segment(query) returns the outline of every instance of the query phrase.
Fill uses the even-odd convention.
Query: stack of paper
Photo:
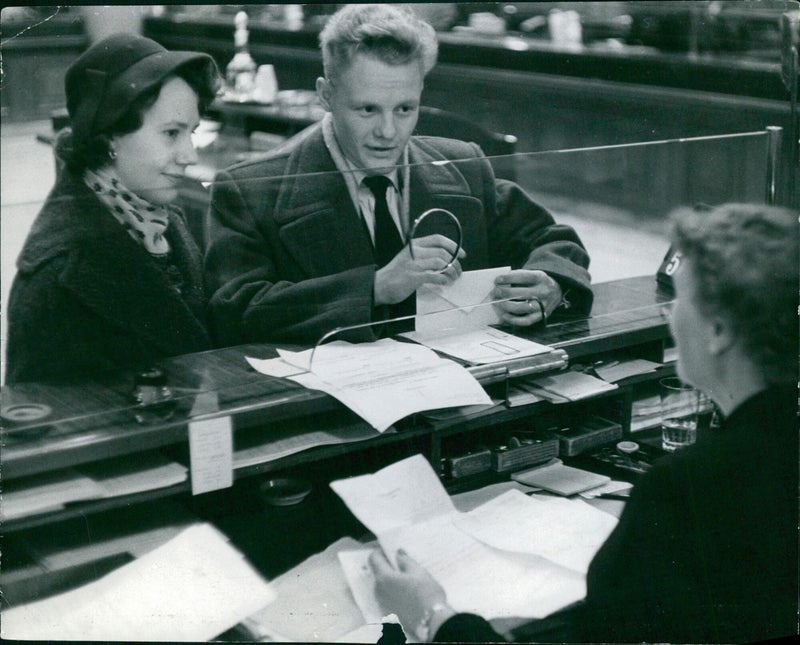
[[[413,413],[434,409],[470,405],[492,405],[491,400],[476,379],[463,367],[453,361],[441,358],[428,348],[390,339],[383,339],[372,343],[353,344],[342,341],[336,341],[299,353],[279,350],[280,359],[262,360],[246,358],[258,372],[286,377],[308,388],[324,391],[342,402],[382,433],[395,422]]]
[[[553,458],[547,462],[522,471],[515,472],[510,476],[516,481],[532,487],[568,497],[604,485],[610,481],[610,477],[565,465],[559,458]]]
[[[77,469],[65,469],[46,474],[6,482],[0,502],[0,515],[7,520],[61,510],[69,503],[121,496],[170,486],[185,481],[187,477],[187,468],[156,453],[144,453],[133,460],[129,457],[111,459],[82,466]]]
[[[512,617],[541,618],[585,596],[585,575],[588,562],[616,524],[615,518],[592,508],[580,500],[563,500],[554,504],[533,500],[517,490],[512,490],[466,514],[458,512],[427,461],[419,455],[392,465],[374,474],[333,482],[331,486],[359,520],[378,537],[381,547],[393,563],[397,548],[402,548],[430,572],[446,591],[448,602],[458,611],[477,613],[487,618]],[[373,595],[374,582],[366,562],[369,552],[339,554],[354,596],[368,621],[379,620],[381,611]]]
[[[407,332],[401,335],[441,353],[474,365],[492,364],[553,352],[552,348],[505,332],[491,327],[485,327],[453,333],[433,333]]]
[[[401,335],[439,352],[474,365],[498,363],[553,352],[551,348],[491,327],[502,322],[491,298],[496,278],[509,272],[510,266],[463,272],[454,282],[448,285],[424,285],[417,290],[415,330]]]
[[[654,372],[661,367],[661,364],[643,359],[630,359],[632,360],[618,361],[596,367],[595,371],[601,378],[609,382],[617,382],[630,377]]]
[[[518,385],[547,400],[557,403],[569,401],[575,401],[618,389],[618,385],[609,383],[603,380],[581,372],[568,370],[563,372],[548,376],[523,379]]]

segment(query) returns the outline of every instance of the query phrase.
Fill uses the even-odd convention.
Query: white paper
[[[223,417],[189,422],[188,426],[191,469],[191,476],[192,494],[195,495],[233,486],[233,435],[231,417]]]
[[[128,457],[97,462],[81,467],[81,471],[98,483],[102,488],[106,497],[115,497],[132,494],[144,491],[168,487],[185,481],[187,477],[187,468],[181,464],[169,460],[162,455],[155,453],[137,455],[136,459],[132,460]]]
[[[445,590],[448,602],[457,612],[477,613],[487,619],[514,617],[541,618],[586,596],[585,576],[581,573],[567,569],[544,558],[523,553],[503,552],[481,542],[457,528],[454,521],[460,515],[455,511],[449,515],[435,517],[421,523],[404,527],[380,536],[380,543],[385,553],[395,553],[400,546],[413,558],[429,571]]]
[[[291,376],[303,373],[307,369],[286,362],[283,358],[279,357],[270,359],[258,359],[250,357],[245,357],[248,363],[259,373],[275,377],[285,378]]]
[[[483,327],[500,323],[500,318],[494,307],[490,304],[495,278],[510,272],[510,267],[502,267],[464,272],[450,285],[424,285],[417,289],[415,331],[425,335],[432,334],[451,333]]]
[[[208,524],[198,524],[187,529],[169,542],[94,582],[57,596],[3,611],[1,628],[3,639],[38,640],[177,641],[204,641],[214,638],[273,600],[276,596],[269,586],[222,534]]]
[[[620,493],[631,490],[633,486],[631,483],[627,482],[612,480],[604,485],[582,492],[578,495],[585,499],[592,499],[605,494],[609,494]]]
[[[391,613],[384,621],[383,617],[379,623],[371,623],[365,624],[337,639],[335,642],[348,643],[360,643],[373,645],[379,642],[384,633],[383,622],[395,622],[399,624],[399,619]],[[406,635],[406,642],[416,642],[413,638]],[[393,642],[389,639],[388,642]]]
[[[578,400],[602,393],[618,389],[618,385],[608,383],[601,379],[576,371],[568,370],[554,375],[534,378],[529,381],[533,386],[572,401]]]
[[[234,466],[238,469],[277,460],[292,454],[298,453],[319,446],[349,443],[369,440],[379,436],[375,429],[363,424],[315,430],[298,433],[294,431],[283,433],[276,437],[273,433],[269,438],[261,439],[257,445],[237,449],[234,455]]]
[[[129,457],[101,461],[82,466],[78,469],[67,469],[6,483],[0,501],[0,515],[7,520],[60,510],[68,503],[95,499],[116,497],[170,486],[185,481],[187,469],[183,465],[170,461],[161,454],[140,454],[134,462]]]
[[[308,388],[321,390],[336,398],[363,418],[381,433],[395,422],[414,413],[432,409],[469,405],[491,405],[491,400],[476,379],[463,367],[450,360],[441,358],[429,349],[415,344],[384,339],[371,343],[354,344],[338,341],[316,347],[310,372],[288,378]],[[311,360],[311,350],[296,353],[279,350],[282,359],[289,364],[308,368]]]
[[[553,348],[489,327],[459,333],[437,334],[426,334],[418,332],[406,332],[401,335],[432,349],[475,365],[496,363],[551,352]]]
[[[340,551],[338,555],[342,570],[352,593],[355,601],[361,611],[366,623],[380,623],[383,616],[383,612],[374,592],[375,580],[369,562],[369,558],[373,550],[369,549],[361,549],[353,551]]]
[[[590,561],[617,524],[616,518],[592,507],[581,500],[569,500],[561,498],[540,499],[529,496],[517,490],[511,490],[455,520],[456,526],[481,542],[499,549],[542,556],[555,563],[584,574],[588,571]]]
[[[41,475],[34,478],[4,483],[0,504],[0,515],[7,520],[62,509],[66,503],[106,497],[106,493],[101,486],[91,478],[71,469]]]
[[[422,455],[415,455],[390,465],[374,473],[331,482],[330,486],[359,520],[377,536],[404,526],[422,522],[432,517],[450,513],[456,509],[451,499],[428,462]]]
[[[305,643],[316,642],[328,643],[339,639],[364,624],[363,617],[350,592],[337,555],[339,551],[363,549],[364,545],[349,537],[338,540],[319,553],[312,555],[296,566],[272,580],[270,584],[277,594],[276,600],[248,617],[243,623],[256,641],[272,640],[278,642],[292,641]]]
[[[331,486],[357,518],[377,536],[385,554],[392,563],[398,548],[402,548],[430,572],[445,590],[449,602],[456,611],[479,613],[488,619],[515,616],[540,618],[585,596],[585,576],[539,556],[523,553],[503,552],[485,544],[455,526],[454,520],[460,516],[434,471],[423,457],[417,455],[391,465],[373,474],[332,482]],[[357,598],[366,593],[368,573],[362,570],[355,577],[361,589],[353,594]]]
[[[604,366],[598,366],[595,371],[603,379],[609,382],[616,382],[632,376],[653,372],[662,365],[643,359],[634,359]]]

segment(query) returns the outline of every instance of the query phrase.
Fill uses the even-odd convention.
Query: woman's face
[[[178,194],[179,178],[183,176],[186,166],[198,162],[191,138],[192,133],[199,123],[198,96],[188,83],[180,77],[171,77],[163,85],[156,101],[144,114],[142,126],[134,132],[112,137],[111,147],[116,153],[116,159],[111,163],[126,187],[144,199],[156,204],[167,204],[175,200]]]
[[[673,276],[676,293],[676,299],[670,319],[670,330],[676,345],[678,355],[677,368],[678,376],[684,381],[706,392],[710,391],[714,369],[713,356],[710,351],[713,323],[703,316],[698,307],[697,286],[694,267],[691,262],[684,258],[679,268]]]

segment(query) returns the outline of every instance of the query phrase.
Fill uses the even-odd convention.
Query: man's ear
[[[316,93],[319,100],[325,110],[330,111],[331,109],[330,105],[332,90],[331,86],[328,80],[323,77],[318,77],[316,81]]]
[[[736,335],[729,321],[722,317],[718,316],[714,316],[708,323],[710,327],[709,342],[709,351],[711,355],[718,356],[724,353],[734,345],[736,341]]]

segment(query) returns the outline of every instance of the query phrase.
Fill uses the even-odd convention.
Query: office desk
[[[55,542],[68,533],[86,541],[94,528],[116,523],[124,510],[146,510],[170,502],[220,526],[267,577],[278,575],[345,535],[359,536],[364,530],[326,485],[334,479],[374,471],[401,458],[421,452],[438,471],[442,459],[479,442],[500,443],[516,432],[539,432],[595,413],[628,426],[633,392],[673,368],[629,380],[614,392],[572,403],[556,405],[544,401],[517,407],[499,405],[477,416],[439,419],[420,414],[400,421],[394,430],[380,435],[329,395],[254,372],[243,357],[267,358],[276,354],[271,345],[247,345],[178,357],[162,362],[177,402],[169,417],[138,423],[131,397],[135,379],[132,372],[118,373],[101,380],[67,385],[21,384],[2,388],[2,406],[40,402],[54,410],[45,423],[4,428],[2,467],[4,482],[34,481],[51,472],[119,457],[134,461],[151,450],[191,467],[188,452],[188,424],[192,419],[231,416],[234,434],[234,487],[192,497],[189,481],[135,494],[76,502],[64,508],[4,521],[7,551],[13,562],[16,548],[23,548],[29,536],[47,531]],[[595,285],[595,302],[591,318],[554,320],[544,329],[530,329],[532,339],[566,350],[571,364],[615,357],[661,360],[669,338],[664,310],[671,297],[658,289],[654,276],[647,276]],[[258,486],[267,478],[293,475],[310,481],[314,492],[301,504],[291,507],[268,507]],[[360,441],[315,446],[276,456],[276,446],[312,435],[322,428],[354,433]],[[502,399],[507,381],[515,377],[516,371],[492,366],[470,368],[495,398]],[[443,481],[450,492],[474,489],[509,477],[489,472],[488,476]],[[203,393],[215,392],[216,408],[191,411]]]

